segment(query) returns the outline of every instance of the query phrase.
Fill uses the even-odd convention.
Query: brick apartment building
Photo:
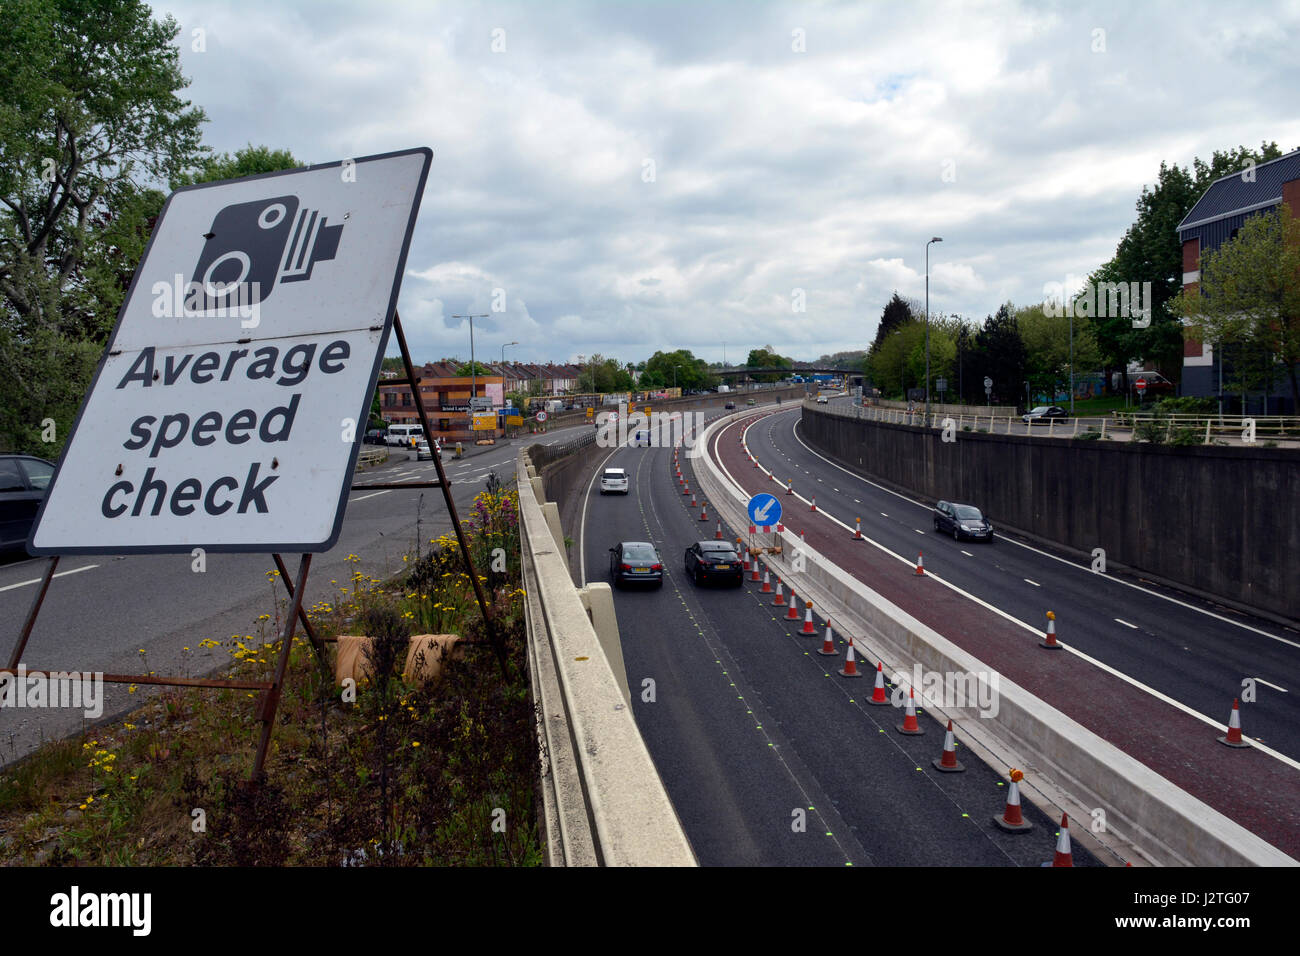
[[[461,376],[456,364],[444,362],[431,362],[416,370],[417,382],[433,434],[443,440],[456,441],[471,441],[478,438],[499,436],[501,432],[474,432],[471,427],[470,410],[470,394],[488,400],[492,411],[504,407],[505,379],[500,375]],[[380,381],[378,387],[382,417],[390,424],[420,423],[410,384],[404,378],[394,382]]]
[[[1273,211],[1285,202],[1295,217],[1300,217],[1300,149],[1254,167],[1253,181],[1249,181],[1239,172],[1225,176],[1211,184],[1177,227],[1182,248],[1184,290],[1194,290],[1199,282],[1200,257],[1203,252],[1216,250],[1235,236],[1248,217]],[[1218,396],[1221,371],[1225,359],[1213,345],[1185,336],[1181,394],[1192,396]],[[1279,373],[1269,395],[1249,398],[1242,414],[1297,414],[1285,374]],[[1232,363],[1229,354],[1226,367],[1231,371]]]

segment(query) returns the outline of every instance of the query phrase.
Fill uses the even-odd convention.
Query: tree
[[[162,195],[147,183],[166,183],[201,160],[200,127],[205,115],[177,94],[189,84],[180,71],[176,23],[170,16],[155,21],[150,7],[140,0],[8,0],[0,20],[0,219],[0,444],[49,456],[61,445],[117,313]],[[37,441],[42,419],[54,418],[59,439],[54,449]]]
[[[206,157],[197,167],[182,174],[172,183],[173,188],[192,184],[230,179],[297,168],[303,165],[287,150],[273,150],[265,146],[255,146],[251,143],[232,154],[223,154]]]
[[[996,314],[987,317],[983,326],[975,335],[975,374],[981,380],[986,376],[993,380],[992,391],[996,400],[1003,402],[1017,400],[1025,381],[1026,362],[1027,358],[1013,306],[1009,302],[1000,306]]]
[[[675,384],[682,389],[698,389],[712,387],[718,380],[709,370],[708,364],[704,359],[695,357],[691,351],[683,349],[670,352],[656,351],[645,364],[645,370],[640,380],[643,388],[658,388],[671,387]],[[649,383],[646,376],[650,376]]]
[[[909,321],[916,319],[923,310],[914,310],[909,302],[905,300],[895,291],[889,301],[883,309],[872,348],[877,348],[885,341],[887,336]]]
[[[788,369],[794,366],[793,360],[777,354],[769,344],[762,348],[750,350],[746,363],[746,368],[783,368]],[[752,376],[756,381],[771,382],[778,381],[782,376],[779,372],[770,374],[760,374]]]
[[[1217,250],[1201,253],[1199,291],[1190,295],[1181,292],[1171,303],[1171,310],[1187,320],[1190,333],[1200,339],[1231,348],[1240,357],[1234,364],[1243,380],[1234,384],[1240,387],[1269,387],[1278,360],[1288,375],[1294,407],[1300,409],[1300,388],[1295,367],[1300,360],[1300,222],[1283,203],[1275,211],[1248,217],[1236,235]]]
[[[1041,304],[1015,309],[1015,316],[1021,339],[1025,346],[1027,379],[1033,384],[1051,390],[1070,381],[1071,334],[1071,318],[1065,315],[1049,315]],[[1085,321],[1077,318],[1074,321],[1073,366],[1076,371],[1094,372],[1100,367],[1101,354],[1094,339],[1084,329]]]
[[[495,374],[493,371],[478,361],[461,363],[457,369],[458,375],[462,377],[479,376],[477,377],[491,376]]]

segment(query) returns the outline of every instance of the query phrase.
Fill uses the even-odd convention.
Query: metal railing
[[[1115,427],[1133,428],[1140,424],[1155,422],[1167,423],[1171,429],[1195,427],[1199,430],[1223,434],[1233,433],[1240,435],[1253,423],[1255,435],[1300,438],[1300,417],[1293,416],[1237,415],[1171,413],[1158,415],[1152,412],[1130,411],[1116,411],[1111,413]]]

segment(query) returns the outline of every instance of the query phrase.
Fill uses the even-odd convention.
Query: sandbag
[[[465,649],[457,646],[460,639],[459,635],[450,634],[426,635],[414,636],[410,639],[402,678],[408,683],[425,684],[439,680],[445,663],[452,660],[463,660]],[[359,684],[369,681],[374,675],[368,652],[372,642],[371,637],[343,635],[338,638],[335,671],[336,684],[341,686],[344,679],[351,678]]]

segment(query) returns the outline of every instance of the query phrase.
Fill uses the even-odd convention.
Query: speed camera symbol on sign
[[[193,273],[193,281],[201,295],[199,314],[258,304],[270,296],[278,282],[304,281],[310,279],[315,263],[335,258],[343,225],[333,225],[317,210],[302,208],[296,195],[285,195],[262,200],[234,204],[221,209],[214,218]]]

